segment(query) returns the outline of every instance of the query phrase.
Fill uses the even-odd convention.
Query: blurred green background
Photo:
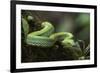
[[[70,32],[74,35],[74,39],[77,43],[78,40],[80,40],[84,41],[84,44],[79,44],[82,50],[83,49],[84,49],[89,45],[90,41],[90,14],[88,13],[83,13],[67,12],[60,12],[46,11],[42,11],[26,10],[22,10],[21,13],[21,17],[25,18],[26,20],[28,15],[32,16],[34,20],[32,21],[28,21],[29,25],[29,33],[34,31],[42,29],[41,28],[41,23],[45,21],[48,21],[53,24],[55,28],[55,32]],[[59,42],[54,46],[50,48],[44,48],[33,46],[28,45],[24,42],[25,36],[23,30],[23,26],[22,29],[22,50],[21,48],[22,52],[22,56],[21,61],[24,62],[36,62],[47,61],[51,61],[68,60],[78,60],[78,57],[80,57],[79,55],[76,59],[72,51],[68,50],[67,49],[66,53],[62,46]],[[88,57],[90,56],[88,53]],[[84,48],[82,47],[85,46]]]

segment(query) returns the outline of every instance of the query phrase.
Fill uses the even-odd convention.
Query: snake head
[[[62,45],[67,48],[69,48],[75,45],[75,43],[73,39],[67,39],[62,41]]]

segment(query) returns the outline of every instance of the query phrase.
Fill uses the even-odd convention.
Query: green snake
[[[26,42],[28,45],[32,45],[42,47],[51,47],[58,41],[60,41],[63,46],[66,47],[71,47],[76,44],[74,43],[76,42],[74,42],[72,33],[68,32],[60,32],[54,33],[54,27],[50,22],[46,21],[42,22],[41,25],[42,29],[40,29],[40,30],[29,33],[28,34],[29,29],[28,31],[29,28],[28,23],[26,19],[22,18],[22,23],[23,25],[27,25],[28,29],[27,27],[28,32],[27,30],[26,35],[27,33],[26,38]],[[23,30],[26,31],[26,29]]]

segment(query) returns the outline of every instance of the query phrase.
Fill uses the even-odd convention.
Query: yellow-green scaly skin
[[[67,32],[62,32],[54,33],[54,26],[50,23],[46,21],[41,24],[41,25],[43,28],[41,30],[29,33],[28,35],[27,33],[26,42],[27,44],[41,47],[52,47],[57,40],[59,40],[62,44],[64,47],[71,47],[75,44],[73,38],[72,40],[73,36],[71,33]],[[25,20],[24,18],[24,23],[22,19],[23,24],[27,24]]]

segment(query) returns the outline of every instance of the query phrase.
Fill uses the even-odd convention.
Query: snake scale
[[[45,21],[41,23],[42,30],[41,28],[40,30],[29,33],[28,34],[29,29],[27,32],[26,35],[27,33],[26,38],[26,42],[28,45],[32,45],[42,47],[51,47],[58,41],[60,41],[63,46],[66,47],[73,47],[71,46],[75,45],[75,43],[73,39],[73,34],[69,32],[60,32],[54,33],[55,28],[54,27],[50,22],[46,21]],[[28,27],[29,28],[29,25],[26,19],[22,18],[22,25],[27,25],[26,29]],[[24,27],[24,32],[26,30]]]

